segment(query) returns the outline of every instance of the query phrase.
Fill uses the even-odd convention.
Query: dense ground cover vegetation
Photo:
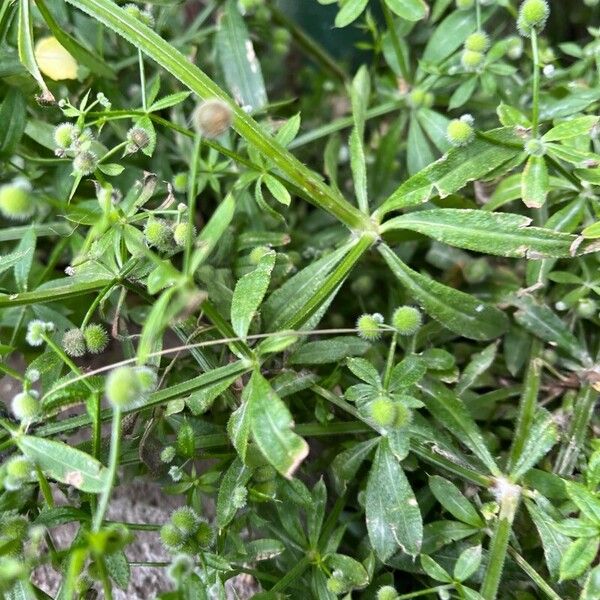
[[[243,572],[252,575],[259,598],[398,600],[412,598],[597,600],[600,596],[600,446],[595,405],[600,387],[598,291],[600,148],[600,34],[598,1],[490,0],[161,0],[137,5],[103,0],[11,0],[0,5],[0,388],[0,594],[11,600],[48,597],[29,576],[36,567],[50,564],[61,576],[58,599],[112,597],[131,580],[128,546],[142,525],[106,520],[113,488],[142,477],[183,502],[166,524],[144,527],[160,537],[172,560],[152,566],[169,572],[171,590],[147,590],[148,597],[171,599],[225,598],[225,581]],[[69,523],[78,531],[68,547],[56,547],[52,531]]]

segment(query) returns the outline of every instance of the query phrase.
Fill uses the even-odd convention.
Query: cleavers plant
[[[600,597],[600,448],[595,406],[600,388],[598,292],[600,149],[600,29],[581,25],[600,16],[595,2],[531,0],[214,0],[120,5],[112,0],[9,0],[0,11],[0,183],[0,370],[9,391],[0,421],[0,593],[10,600],[48,597],[35,570],[50,563],[59,574],[57,599],[127,596],[133,569],[144,566],[164,571],[171,589],[146,591],[162,600],[227,598],[226,582],[242,573],[251,576],[253,598],[401,600],[415,598],[594,600]],[[183,503],[162,525],[107,519],[113,489],[139,477]],[[150,530],[164,545],[170,560],[148,563],[131,558],[128,547],[138,530]],[[52,530],[76,522],[77,533],[67,548],[56,547]],[[320,20],[335,30],[324,37],[314,25]]]

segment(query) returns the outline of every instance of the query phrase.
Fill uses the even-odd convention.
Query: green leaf
[[[446,479],[439,476],[429,476],[429,486],[433,494],[438,501],[452,516],[465,523],[477,528],[482,528],[485,524],[471,503],[462,493],[455,484]]]
[[[194,272],[206,259],[210,255],[232,220],[235,210],[236,203],[232,194],[228,194],[225,198],[219,205],[209,220],[200,233],[196,242],[197,249],[193,253],[191,259],[191,271]]]
[[[5,157],[9,157],[13,154],[25,131],[26,117],[26,100],[22,92],[17,87],[9,87],[0,107],[0,123],[5,124],[0,131],[0,156]]]
[[[339,28],[345,27],[357,19],[367,6],[368,0],[344,0],[344,3],[337,15],[335,21],[335,26]]]
[[[227,433],[233,445],[242,461],[245,461],[250,431],[250,404],[249,399],[252,392],[252,378],[242,392],[242,404],[233,412],[232,412],[227,425]]]
[[[495,255],[536,259],[547,257],[571,257],[571,246],[575,240],[575,236],[539,227],[530,227],[531,219],[520,215],[507,213],[494,213],[470,209],[449,209],[419,210],[393,218],[382,226],[383,232],[393,229],[407,229],[421,233],[441,242],[457,247]]]
[[[326,562],[331,568],[333,570],[339,571],[344,579],[350,583],[352,587],[361,588],[366,586],[369,582],[369,575],[363,565],[356,560],[348,556],[340,554],[333,554],[328,557]]]
[[[357,240],[351,240],[329,254],[307,266],[287,281],[270,295],[262,307],[263,318],[270,331],[275,331],[286,328],[306,326],[306,321],[330,301],[348,272],[345,263],[357,246]],[[328,281],[333,283],[330,290],[326,285]]]
[[[243,19],[238,9],[238,3],[234,0],[229,0],[225,3],[223,15],[220,20],[216,36],[216,43],[217,55],[229,89],[239,105],[252,111],[261,108],[267,104],[267,96],[260,64],[256,57],[251,39]]]
[[[357,443],[342,452],[335,457],[331,464],[331,469],[337,489],[342,491],[346,488],[346,483],[353,480],[362,464],[379,441],[379,437],[374,437],[369,440]]]
[[[522,143],[514,136],[514,127],[493,130],[486,133],[486,137],[479,136],[466,146],[451,149],[447,154],[401,184],[377,212],[382,215],[392,210],[423,203],[437,195],[443,198],[459,190],[470,182],[484,178],[487,174],[519,155],[520,149],[507,145]]]
[[[191,394],[185,401],[186,404],[192,413],[197,416],[204,413],[209,410],[216,399],[240,377],[237,375],[233,375],[228,378],[213,384],[209,384],[206,388],[197,391]]]
[[[477,545],[463,551],[459,556],[455,565],[453,573],[455,579],[462,582],[467,580],[477,572],[481,563],[482,555],[482,545]]]
[[[566,549],[560,563],[560,580],[563,581],[577,578],[582,575],[592,563],[595,558],[600,547],[600,538],[583,538],[573,541]]]
[[[13,268],[17,267],[21,262],[30,260],[32,257],[33,252],[33,248],[28,248],[30,249],[18,250],[6,255],[0,257],[0,274]]]
[[[252,475],[252,470],[243,464],[241,460],[236,457],[225,473],[220,483],[216,506],[216,519],[217,525],[221,530],[233,520],[239,508],[233,503],[235,489],[241,486],[246,486]]]
[[[559,437],[558,430],[551,413],[539,408],[528,434],[518,460],[511,471],[511,478],[514,482],[519,480],[544,457],[557,442]]]
[[[580,136],[589,136],[590,132],[597,124],[600,119],[600,117],[590,115],[571,119],[562,122],[549,130],[546,134],[542,136],[542,140],[547,142],[561,140],[569,139]]]
[[[600,597],[600,564],[591,571],[587,578],[580,596],[578,600],[594,600]]]
[[[412,354],[407,356],[393,368],[390,378],[389,387],[389,391],[396,391],[400,389],[409,387],[419,382],[426,373],[427,367],[424,360],[418,355]]]
[[[425,49],[422,56],[422,61],[426,63],[436,64],[440,64],[449,56],[463,44],[468,35],[476,30],[477,24],[475,10],[462,10],[460,11],[453,11],[440,23],[437,26],[429,38]],[[482,11],[483,23],[487,19],[488,11]]]
[[[127,590],[130,578],[130,568],[128,560],[123,551],[118,551],[113,553],[104,555],[100,560],[104,560],[108,573],[120,590]]]
[[[456,394],[460,396],[474,384],[478,377],[487,371],[495,361],[498,347],[498,343],[494,342],[478,353],[474,353],[468,364],[465,368],[455,388]]]
[[[399,548],[412,556],[416,556],[420,550],[423,533],[422,517],[418,504],[408,481],[399,463],[390,449],[388,440],[384,436],[379,445],[369,475],[367,484],[365,509],[368,534],[372,545],[379,558],[384,562],[392,556]]]
[[[591,364],[591,359],[574,334],[570,332],[565,324],[548,306],[538,303],[532,298],[528,296],[514,297],[512,302],[518,309],[514,316],[517,322],[535,336],[564,350],[586,365]]]
[[[353,178],[355,193],[359,207],[366,213],[368,209],[368,201],[367,180],[366,163],[363,143],[357,128],[354,128],[351,133],[349,145],[351,167]]]
[[[340,336],[329,339],[309,342],[301,347],[290,356],[288,363],[293,365],[298,364],[325,364],[339,361],[349,356],[355,356],[364,354],[370,347],[370,343],[355,336]]]
[[[376,368],[367,360],[360,358],[348,358],[346,362],[348,369],[357,377],[363,381],[377,388],[381,386],[381,378]]]
[[[269,383],[258,371],[254,371],[249,384],[251,388],[248,399],[250,406],[250,427],[252,436],[262,453],[272,466],[286,478],[291,478],[301,462],[307,456],[309,449],[306,441],[292,431],[293,423],[292,416],[285,404],[277,395]]]
[[[33,436],[24,435],[16,438],[16,443],[23,454],[35,463],[53,479],[72,486],[84,492],[93,493],[101,493],[108,483],[108,471],[100,462],[89,455],[73,447],[62,442]]]
[[[417,119],[433,144],[442,153],[446,152],[452,147],[446,136],[448,124],[450,120],[436,111],[426,108],[420,108],[416,113]]]
[[[424,169],[429,165],[434,162],[435,158],[433,152],[417,118],[413,114],[410,119],[408,136],[407,157],[407,167],[410,175],[414,175]]]
[[[508,322],[506,316],[499,310],[494,307],[484,303],[471,296],[442,284],[409,268],[387,245],[383,244],[377,248],[394,274],[411,295],[424,309],[431,316],[438,321],[445,327],[458,334],[472,339],[483,340],[495,339],[507,329]]]
[[[427,377],[419,385],[423,393],[422,399],[429,411],[442,426],[446,428],[481,460],[493,475],[499,475],[500,472],[491,454],[486,445],[480,429],[472,418],[463,402],[448,388],[436,380]]]
[[[582,485],[574,482],[567,482],[565,485],[569,496],[585,517],[593,522],[600,527],[600,498]]]
[[[285,206],[289,206],[291,202],[291,198],[290,194],[284,185],[277,179],[271,175],[267,174],[263,178],[264,183],[270,192],[277,201]]]
[[[385,0],[388,7],[398,16],[409,21],[417,21],[425,18],[429,14],[429,9],[424,0]]]
[[[275,251],[269,251],[263,255],[255,269],[251,272],[243,276],[237,283],[233,295],[231,307],[231,321],[233,329],[238,336],[245,339],[252,320],[256,312],[260,306],[268,288],[276,257]]]
[[[546,511],[526,498],[525,504],[537,530],[541,540],[547,566],[550,573],[554,579],[558,578],[561,559],[565,551],[569,544],[569,539],[557,531],[555,522]],[[543,499],[546,503],[548,500]]]
[[[436,581],[447,583],[452,582],[452,578],[447,571],[432,558],[424,554],[420,556],[421,565],[426,574],[430,577]]]
[[[540,105],[540,118],[543,120],[549,120],[566,117],[582,111],[594,102],[600,100],[600,90],[595,87],[586,89],[582,87],[573,86],[568,95],[558,98],[548,95],[542,95]]]
[[[49,102],[54,102],[54,97],[48,88],[40,72],[35,56],[33,40],[33,29],[30,8],[30,0],[19,0],[19,10],[18,33],[18,52],[20,61],[30,74],[35,79],[42,91],[42,100]]]
[[[191,94],[188,90],[183,92],[177,92],[166,96],[154,102],[148,109],[149,112],[157,112],[176,105],[186,100]]]
[[[544,157],[536,156],[530,156],[523,171],[521,181],[521,189],[522,199],[525,205],[529,208],[539,208],[545,203],[549,188],[549,179],[547,167]]]

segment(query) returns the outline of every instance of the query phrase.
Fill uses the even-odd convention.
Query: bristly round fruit
[[[529,155],[534,156],[540,157],[546,155],[546,147],[544,143],[541,139],[536,138],[532,138],[526,142],[525,146],[525,150]]]
[[[395,600],[398,598],[398,594],[395,588],[391,585],[387,585],[380,588],[377,592],[377,600]]]
[[[95,153],[89,150],[85,150],[78,153],[73,160],[73,170],[77,175],[84,176],[92,174],[96,169],[98,165],[98,159]]]
[[[11,410],[17,420],[26,423],[31,422],[37,415],[39,411],[39,403],[37,397],[37,393],[33,391],[24,391],[14,396],[11,403]]]
[[[123,366],[112,370],[106,380],[105,389],[106,395],[111,404],[116,408],[123,409],[131,405],[141,397],[143,392],[140,384],[138,376],[134,368],[127,366]]]
[[[174,175],[172,181],[172,185],[175,192],[180,193],[184,193],[187,191],[188,179],[188,174],[185,172],[181,172]]]
[[[6,464],[6,473],[15,479],[21,480],[25,480],[31,477],[35,473],[34,466],[29,459],[23,456],[13,456]]]
[[[371,418],[379,425],[383,427],[390,427],[395,424],[397,416],[396,404],[389,398],[382,396],[372,401],[369,408],[370,410]]]
[[[463,68],[467,71],[474,71],[478,69],[482,64],[485,57],[484,53],[480,52],[473,51],[465,49],[461,56],[461,61]]]
[[[173,232],[168,221],[161,219],[149,218],[146,223],[144,230],[144,236],[147,244],[151,247],[155,247],[162,252],[166,252],[172,248],[173,238]]]
[[[62,345],[68,356],[75,357],[80,357],[84,355],[86,351],[86,345],[83,332],[78,328],[74,328],[65,332],[62,339]]]
[[[177,509],[171,514],[171,523],[181,531],[184,535],[186,537],[193,535],[196,531],[200,522],[200,518],[192,508],[185,506]]]
[[[161,451],[160,455],[160,459],[162,463],[168,464],[172,462],[176,454],[176,449],[172,446],[167,446]]]
[[[214,528],[207,520],[200,518],[194,538],[202,550],[206,550],[212,547],[215,541],[216,537],[216,533]]]
[[[466,50],[483,53],[487,51],[489,47],[490,43],[489,37],[486,33],[482,31],[478,31],[468,36],[465,42],[464,46]]]
[[[18,221],[22,221],[28,219],[34,212],[34,203],[30,193],[30,184],[25,180],[18,179],[11,183],[0,186],[0,212],[5,218]]]
[[[66,122],[58,125],[54,130],[53,136],[57,147],[62,150],[65,150],[71,147],[78,137],[79,131],[77,127],[71,123]]]
[[[181,222],[176,225],[173,230],[173,238],[175,242],[178,246],[183,247],[187,244],[188,234],[190,230],[190,224],[186,222]],[[192,240],[195,236],[196,232],[195,227],[192,227]]]
[[[420,329],[422,322],[422,317],[420,312],[417,308],[410,306],[401,306],[395,310],[392,319],[393,326],[400,335],[413,335]]]
[[[211,139],[217,138],[223,134],[231,127],[233,120],[233,112],[229,105],[222,101],[217,99],[212,99],[204,102],[195,109],[193,116],[193,122],[195,127],[200,134],[205,137]]]
[[[550,9],[547,0],[526,0],[520,5],[517,27],[520,34],[525,37],[529,37],[533,29],[539,32],[544,29],[545,25],[550,13]]]
[[[167,549],[172,550],[176,550],[180,548],[185,541],[185,536],[177,527],[170,523],[167,523],[161,528],[160,533],[160,537],[163,544]]]
[[[40,346],[45,342],[44,337],[45,335],[54,331],[54,324],[50,322],[46,322],[38,319],[36,319],[29,322],[27,330],[26,339],[27,343],[32,346]]]
[[[130,128],[127,134],[127,144],[126,151],[129,153],[133,153],[139,150],[143,150],[149,146],[150,142],[150,138],[146,130],[140,127],[135,126]]]
[[[338,573],[334,573],[327,581],[326,586],[328,591],[336,595],[341,595],[347,591],[348,585],[342,575]]]
[[[91,354],[98,354],[102,352],[106,349],[109,340],[107,332],[101,324],[90,324],[85,329],[83,333],[87,349]]]
[[[362,314],[357,321],[356,326],[358,331],[358,335],[364,339],[370,341],[374,341],[380,338],[381,332],[381,326],[383,323],[383,317],[376,313],[374,314]]]
[[[473,140],[475,133],[473,127],[473,118],[469,115],[464,115],[459,119],[453,119],[448,123],[446,135],[449,142],[456,147],[461,146],[465,146]]]

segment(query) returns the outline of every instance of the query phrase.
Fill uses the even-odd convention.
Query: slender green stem
[[[508,551],[509,553],[515,561],[545,595],[551,600],[562,600],[560,596],[550,587],[546,581],[516,550],[509,546]]]
[[[14,379],[21,382],[25,382],[26,378],[17,371],[13,369],[4,363],[0,362],[0,372],[5,374]]]
[[[574,408],[569,431],[564,441],[558,456],[554,469],[555,473],[566,478],[571,475],[575,467],[579,455],[585,443],[586,435],[594,410],[598,397],[598,393],[590,386],[586,386],[580,390],[575,400]]]
[[[138,56],[139,68],[140,82],[142,105],[144,112],[147,111],[147,99],[146,82],[144,64],[143,59],[143,55],[141,49],[138,49]]]
[[[115,482],[119,463],[119,459],[121,438],[121,409],[114,406],[113,410],[111,434],[111,440],[108,469],[107,481],[100,498],[93,521],[93,531],[99,531],[101,527],[108,505],[113,486]]]
[[[511,530],[520,499],[521,488],[502,478],[497,481],[496,485],[499,498],[500,509],[489,549],[488,562],[480,592],[485,600],[496,600],[497,594],[506,558]]]
[[[397,343],[397,332],[395,331],[392,336],[388,353],[385,372],[384,376],[383,381],[384,388],[388,388],[394,364],[395,355]]]
[[[92,302],[83,319],[80,328],[82,331],[87,326],[93,315],[100,303],[113,288],[116,282],[112,281],[104,287]]]
[[[454,588],[454,584],[446,584],[431,588],[405,594],[397,596],[395,600],[407,600],[418,597],[432,594],[438,594],[442,591],[447,590]]]
[[[101,164],[106,162],[106,160],[110,158],[116,154],[122,149],[125,148],[128,143],[127,141],[123,141],[115,146],[101,157],[100,156],[99,163]]]
[[[538,42],[538,38],[536,28],[531,28],[531,42],[533,58],[533,82],[532,105],[532,133],[534,137],[537,136],[539,125],[539,117],[540,109],[539,105],[540,83],[540,66]]]
[[[520,457],[533,422],[537,406],[537,402],[541,380],[542,362],[539,357],[543,346],[540,341],[534,338],[531,348],[529,364],[520,401],[516,430],[508,461],[507,470],[510,471],[517,462]]]
[[[400,70],[403,78],[407,83],[411,83],[411,77],[405,58],[402,46],[397,34],[394,22],[394,18],[386,0],[382,0],[381,3],[386,23]]]
[[[310,566],[310,558],[305,556],[276,583],[269,591],[271,593],[279,592],[285,589],[305,571]]]
[[[198,174],[200,159],[200,154],[202,142],[202,138],[199,134],[195,136],[190,173],[188,179],[187,200],[188,198],[188,230],[186,238],[186,242],[184,260],[184,273],[188,278],[190,275],[190,261],[193,243],[193,235],[195,219],[195,212],[198,183]]]
[[[476,0],[475,4],[476,16],[476,21],[477,31],[481,31],[482,24],[481,13],[481,5],[479,1],[480,0]]]

